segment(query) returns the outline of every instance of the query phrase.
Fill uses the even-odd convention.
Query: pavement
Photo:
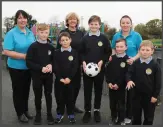
[[[2,69],[2,124],[11,125],[23,125],[21,126],[29,125],[33,125],[33,121],[32,120],[28,123],[26,124],[22,124],[18,122],[17,118],[13,104],[12,95],[12,90],[11,81],[8,72],[5,67],[5,64],[3,64]],[[108,125],[109,123],[110,114],[109,103],[109,99],[107,94],[106,93],[106,87],[104,87],[105,91],[103,97],[102,95],[101,110],[101,115],[102,119],[101,123],[95,123],[93,118],[93,116],[91,121],[91,122],[87,124],[83,124],[82,122],[82,118],[84,114],[76,114],[76,125]],[[156,108],[155,115],[154,125],[162,125],[162,114],[161,107],[163,106],[159,106]],[[29,112],[33,115],[35,115],[34,96],[33,92],[32,87],[31,87],[29,99]],[[46,116],[46,107],[44,94],[43,93],[42,104],[42,125],[47,125]],[[82,86],[77,100],[77,106],[78,106],[83,109],[84,107],[84,95],[83,88]],[[53,102],[52,111],[54,118],[56,114],[55,110],[56,108],[56,104],[54,96],[54,91],[53,94]],[[68,120],[66,114],[62,123],[59,124],[63,125],[71,125]],[[95,99],[92,99],[92,106],[93,104],[93,100]],[[94,94],[92,97],[94,98]],[[93,115],[93,113],[92,111],[92,117]],[[5,62],[3,61],[2,61],[3,63]]]

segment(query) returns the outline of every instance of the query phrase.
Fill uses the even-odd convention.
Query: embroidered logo
[[[146,74],[148,75],[152,74],[152,70],[149,68],[146,69]]]
[[[69,56],[68,58],[70,62],[71,61],[73,60],[73,56]]]
[[[104,44],[100,41],[98,43],[99,48],[100,47]]]
[[[121,62],[120,66],[123,68],[127,65],[126,64],[125,62]]]
[[[51,55],[51,51],[49,49],[48,51],[48,55]]]

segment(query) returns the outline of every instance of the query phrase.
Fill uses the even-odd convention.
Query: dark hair
[[[125,42],[126,47],[127,46],[126,39],[122,38],[121,38],[117,40],[116,39],[116,43],[123,42]]]
[[[101,26],[101,18],[99,16],[95,15],[94,15],[90,17],[88,21],[88,25],[89,24],[93,21],[98,21]]]
[[[132,19],[127,15],[123,15],[125,16],[122,16],[120,20],[120,24],[121,24],[121,20],[124,18],[128,18],[131,22],[132,25]]]
[[[59,42],[63,36],[68,37],[70,40],[71,38],[71,37],[69,33],[67,32],[63,32],[59,34]]]
[[[29,15],[28,14],[28,13],[23,10],[18,10],[15,15],[14,25],[15,24],[17,24],[17,20],[20,14],[22,14],[23,17],[28,20]]]

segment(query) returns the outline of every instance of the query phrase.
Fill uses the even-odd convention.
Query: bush
[[[156,48],[162,48],[162,39],[151,39],[151,40]]]

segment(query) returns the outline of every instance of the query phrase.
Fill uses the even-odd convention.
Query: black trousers
[[[73,100],[74,106],[75,106],[78,95],[81,87],[81,68],[78,68],[77,72],[72,81],[73,93]],[[54,94],[56,99],[56,103],[58,104],[59,100],[59,93],[61,93],[57,90],[61,88],[57,88],[61,86],[57,85],[54,85]],[[58,81],[58,80],[56,77],[55,82],[54,84],[59,84],[57,83],[61,81]],[[57,112],[58,110],[58,106],[56,110]]]
[[[33,89],[35,97],[35,103],[36,113],[41,113],[41,107],[42,101],[41,103],[42,97],[42,92],[44,86],[44,93],[46,101],[47,113],[47,114],[51,114],[52,104],[52,90],[53,78],[53,74],[49,74],[51,73],[47,74],[32,74],[33,85]]]
[[[130,91],[127,90],[127,94],[126,92],[127,95],[125,99],[126,99],[126,106],[125,117],[131,119],[132,119],[133,115],[132,114],[132,105],[133,93],[133,89],[128,90]]]
[[[77,71],[75,76],[74,77],[72,82],[73,86],[73,100],[75,106],[76,102],[81,86],[81,67],[79,67]]]
[[[102,91],[103,87],[104,75],[104,71],[101,71],[98,75],[94,77],[91,77],[87,76],[84,72],[83,74],[84,90],[84,105],[85,111],[91,111],[91,107],[92,93],[93,83],[94,85],[94,91],[95,95],[94,102],[94,109],[100,109],[101,103]]]
[[[113,119],[115,120],[118,116],[118,122],[123,122],[125,117],[125,88],[123,89],[117,90],[113,90],[109,89],[109,93],[110,105],[111,115],[112,119]]]
[[[28,101],[30,88],[31,80],[31,75],[29,70],[21,70],[17,69],[9,68],[9,72],[11,79],[12,83],[13,97],[13,101],[16,113],[17,113],[17,116],[19,116],[26,112],[27,110],[28,112]]]
[[[134,92],[133,101],[133,120],[132,124],[135,125],[141,125],[142,123],[142,110],[144,113],[144,118],[143,125],[151,125],[153,124],[154,116],[155,109],[156,105],[156,103],[151,103],[151,96],[148,95],[144,93],[139,92],[135,90]]]
[[[73,97],[74,99],[73,94],[73,85],[71,83],[67,85],[65,85],[61,82],[60,82],[58,78],[56,78],[55,87],[55,94],[57,106],[57,114],[59,114],[63,115],[65,111],[65,106],[67,110],[67,114],[70,115],[74,114],[74,106]]]

